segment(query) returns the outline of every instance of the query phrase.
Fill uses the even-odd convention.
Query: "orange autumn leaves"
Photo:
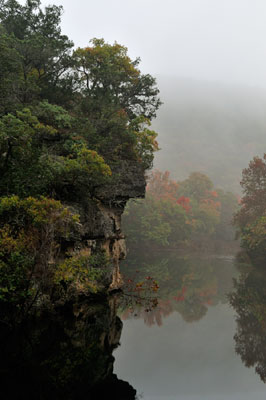
[[[214,190],[208,190],[207,188],[212,186],[211,180],[208,183],[208,178],[202,174],[198,173],[194,173],[189,176],[195,178],[198,176],[207,178],[205,184],[206,188],[204,193],[205,197],[198,198],[198,196],[193,195],[194,189],[195,188],[191,187],[191,198],[180,193],[184,192],[184,182],[189,181],[190,178],[183,182],[179,183],[175,181],[170,179],[170,172],[168,171],[162,172],[158,170],[154,170],[149,178],[149,182],[147,186],[147,193],[152,195],[155,199],[160,200],[165,200],[170,202],[174,204],[178,204],[188,213],[192,210],[191,201],[192,199],[201,200],[199,201],[203,207],[204,205],[215,210],[219,210],[221,206],[221,202],[217,199],[219,194]]]
[[[176,181],[170,180],[170,171],[160,172],[158,169],[152,172],[150,177],[149,182],[147,186],[147,193],[151,194],[155,199],[160,200],[164,200],[168,201],[172,203],[181,205],[186,212],[189,212],[191,208],[190,204],[190,198],[183,196],[178,197],[178,191],[179,185]]]
[[[215,190],[212,181],[204,174],[197,172],[191,173],[188,178],[182,181],[171,180],[169,171],[162,172],[158,170],[153,170],[149,177],[146,194],[146,199],[137,201],[130,202],[123,217],[124,225],[124,229],[127,235],[128,246],[135,245],[142,246],[153,245],[151,246],[175,247],[204,239],[233,240],[234,236],[234,229],[231,223],[232,217],[238,205],[237,197],[232,193],[224,191],[220,189]]]
[[[233,240],[234,236],[234,229],[231,224],[232,216],[238,206],[238,201],[236,196],[232,193],[224,191],[220,189],[215,190],[212,181],[204,174],[197,172],[191,173],[188,178],[182,181],[176,181],[170,178],[170,173],[155,170],[149,175],[146,195],[146,199],[137,201],[130,202],[123,217],[124,229],[126,233],[128,246],[136,245],[139,247],[143,246],[176,247],[183,246],[193,242],[198,242],[203,239],[204,240],[216,239],[221,240]]]

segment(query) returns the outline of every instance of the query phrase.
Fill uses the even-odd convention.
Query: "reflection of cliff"
[[[162,325],[163,319],[175,311],[181,314],[186,323],[200,320],[208,312],[208,307],[217,305],[219,303],[225,303],[227,300],[226,294],[231,290],[234,271],[231,259],[208,257],[201,258],[191,257],[181,257],[177,254],[171,252],[170,256],[154,254],[149,256],[141,254],[135,259],[128,257],[127,261],[122,265],[121,269],[126,281],[133,281],[135,285],[142,282],[150,276],[158,282],[159,289],[156,294],[157,298],[157,307],[147,307],[147,303],[149,299],[149,293],[146,291],[141,308],[141,301],[137,304],[133,301],[129,304],[122,304],[121,307],[124,310],[121,315],[123,320],[132,316],[145,319],[143,320],[149,325],[155,324]],[[128,291],[128,295],[136,293],[132,289],[132,283]]]
[[[230,296],[230,302],[237,314],[236,320],[237,324],[237,329],[234,337],[236,345],[235,346],[236,352],[240,355],[243,362],[247,367],[255,367],[256,372],[258,373],[262,381],[266,383],[266,281],[265,260],[262,266],[251,267],[249,270],[243,271],[239,280],[235,282],[235,291]]]
[[[38,318],[30,319],[14,330],[6,325],[0,326],[0,337],[1,343],[0,356],[1,380],[0,393],[9,393],[9,399],[19,399],[17,392],[26,394],[27,399],[70,399],[102,399],[106,396],[118,399],[128,400],[135,399],[136,391],[126,382],[119,380],[113,372],[114,357],[112,355],[113,350],[118,346],[122,328],[122,322],[116,315],[116,300],[113,296],[109,302],[97,303],[85,303],[69,304],[56,312],[44,314]]]

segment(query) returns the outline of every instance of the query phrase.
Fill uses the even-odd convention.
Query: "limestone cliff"
[[[143,198],[145,195],[145,190],[146,184],[144,171],[140,164],[130,161],[123,161],[119,166],[119,170],[113,168],[114,180],[108,185],[100,186],[96,188],[93,198],[84,205],[70,204],[71,208],[80,215],[80,228],[77,240],[71,246],[86,247],[91,254],[98,249],[104,249],[112,261],[112,270],[107,278],[109,289],[116,289],[121,286],[122,282],[119,270],[119,261],[125,258],[126,254],[126,249],[125,238],[121,229],[121,217],[128,200],[132,198]]]
[[[119,263],[126,255],[126,249],[125,238],[121,229],[121,217],[127,202],[130,198],[139,198],[144,197],[146,184],[144,170],[137,162],[121,161],[119,165],[119,171],[113,168],[113,179],[107,186],[100,185],[85,199],[64,203],[65,209],[73,220],[69,228],[62,227],[59,233],[55,232],[54,223],[48,224],[43,232],[38,256],[34,269],[22,279],[26,281],[26,301],[24,295],[15,302],[20,307],[14,306],[11,312],[7,312],[3,306],[0,315],[0,319],[6,319],[10,322],[10,317],[13,323],[23,320],[30,313],[38,312],[42,309],[51,310],[70,302],[76,301],[76,297],[84,297],[97,295],[105,297],[107,293],[121,287],[122,281],[119,270]]]

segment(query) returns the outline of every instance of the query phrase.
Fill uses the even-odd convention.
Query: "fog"
[[[41,3],[45,5],[52,3],[63,5],[65,12],[62,23],[63,31],[71,37],[77,46],[85,46],[91,37],[102,37],[110,43],[116,41],[128,47],[130,55],[134,57],[139,56],[142,60],[141,70],[156,75],[164,75],[214,81],[249,86],[266,87],[266,46],[265,42],[266,32],[266,3],[262,0],[169,0],[162,1],[154,0],[135,0],[134,2],[118,0],[101,0],[87,2],[83,0],[45,0]]]
[[[151,0],[137,0],[133,2],[118,0],[100,0],[96,2],[61,0],[45,1],[41,4],[46,5],[51,3],[63,6],[62,31],[72,39],[76,46],[85,46],[92,37],[102,37],[109,43],[117,42],[127,47],[131,58],[141,57],[140,70],[156,76],[163,103],[153,127],[158,131],[161,151],[155,156],[155,167],[170,170],[175,179],[183,179],[191,172],[196,170],[207,174],[220,188],[240,192],[241,171],[254,155],[261,155],[266,147],[265,133],[266,127],[265,109],[266,105],[266,3],[262,0],[167,0],[163,1]]]
[[[161,97],[166,100],[158,113],[158,117],[154,124],[154,128],[159,134],[159,143],[162,150],[156,154],[154,165],[158,168],[170,170],[172,176],[176,179],[185,179],[190,172],[198,171],[208,175],[217,187],[237,193],[241,192],[240,183],[242,169],[246,167],[251,159],[256,155],[262,156],[266,148],[266,92],[258,89],[199,81],[175,79],[167,77],[159,77],[158,82],[161,92]]]

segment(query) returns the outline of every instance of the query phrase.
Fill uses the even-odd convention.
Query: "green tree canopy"
[[[40,0],[27,0],[23,6],[17,0],[0,0],[0,223],[0,240],[2,249],[0,253],[0,279],[3,289],[0,293],[0,300],[6,300],[17,306],[25,298],[34,303],[35,292],[48,294],[50,282],[59,286],[61,280],[73,287],[81,284],[94,291],[98,290],[98,281],[103,275],[94,269],[104,264],[104,258],[94,258],[94,254],[82,250],[84,231],[72,232],[75,238],[70,239],[60,231],[62,225],[73,229],[71,222],[76,209],[83,217],[90,207],[100,213],[100,201],[97,191],[119,193],[121,182],[120,170],[129,165],[144,177],[144,171],[152,166],[154,151],[158,150],[157,135],[149,126],[160,104],[155,79],[148,74],[141,74],[139,67],[140,59],[131,60],[125,47],[117,43],[109,44],[102,39],[93,39],[86,48],[74,50],[72,41],[62,33],[60,25],[63,7],[52,5],[42,8]],[[62,242],[65,246],[52,267],[48,261],[50,253],[61,251]],[[71,254],[67,251],[70,246],[74,250]],[[42,254],[44,262],[38,262]],[[42,252],[44,245],[48,251]],[[45,221],[39,221],[45,215]]]

